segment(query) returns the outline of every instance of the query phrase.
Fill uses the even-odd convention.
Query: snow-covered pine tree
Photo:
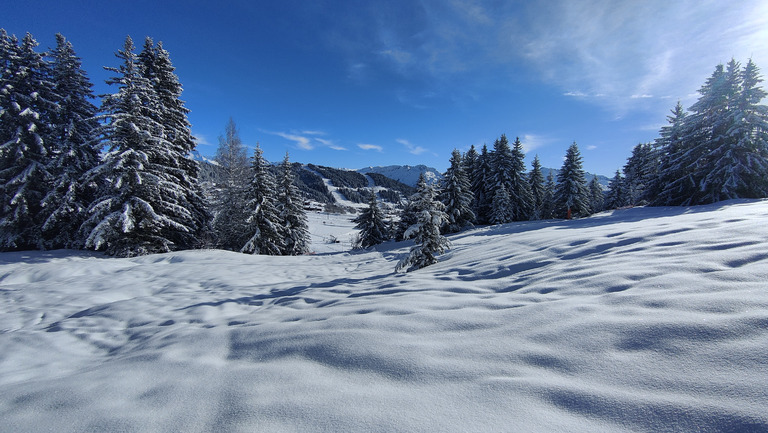
[[[61,34],[56,34],[56,47],[48,54],[50,58],[51,80],[55,86],[55,101],[58,107],[53,116],[51,139],[55,147],[48,169],[54,180],[52,186],[42,203],[45,220],[42,228],[46,248],[83,248],[83,240],[78,233],[80,226],[86,219],[86,210],[95,197],[96,190],[95,184],[83,182],[85,174],[100,163],[100,143],[93,134],[99,126],[95,118],[96,108],[90,101],[93,97],[92,84],[81,67],[81,60],[76,54],[70,42]]]
[[[491,156],[486,145],[483,146],[471,173],[471,187],[473,195],[473,200],[472,209],[475,215],[477,224],[487,224],[490,219],[490,215],[492,207],[493,193],[493,175],[491,167]]]
[[[672,111],[672,115],[667,117],[668,124],[661,128],[659,137],[654,144],[654,152],[659,164],[657,174],[648,189],[646,198],[652,205],[663,206],[679,204],[692,195],[695,187],[691,174],[685,166],[685,155],[688,149],[685,140],[687,135],[686,128],[688,127],[687,114],[679,100]]]
[[[589,192],[590,196],[590,208],[593,213],[601,212],[604,208],[604,194],[601,186],[597,179],[597,175],[591,179],[588,185]]]
[[[27,33],[20,43],[14,36],[8,36],[4,30],[0,30],[0,137],[0,218],[0,250],[33,249],[45,248],[42,230],[45,216],[41,204],[52,185],[52,177],[48,170],[53,152],[50,125],[56,108],[53,83],[49,79],[50,75],[49,68],[42,55],[36,52],[37,43],[31,34]]]
[[[557,184],[555,191],[555,204],[557,216],[564,218],[569,215],[573,217],[581,217],[590,215],[589,200],[589,194],[586,183],[584,170],[582,168],[582,159],[577,144],[574,142],[567,150],[564,162],[558,175]]]
[[[734,100],[728,103],[730,120],[728,122],[729,128],[725,135],[728,139],[727,146],[719,152],[712,171],[705,177],[703,187],[713,189],[712,200],[721,200],[735,198],[761,198],[768,197],[768,106],[758,104],[768,94],[758,86],[761,81],[758,68],[750,59],[739,75],[740,88]],[[727,71],[731,74],[731,63]]]
[[[412,196],[406,199],[402,205],[402,208],[400,212],[399,219],[394,228],[394,237],[397,242],[402,241],[406,239],[405,234],[411,226],[417,223],[418,215],[416,211],[414,203],[419,194],[413,194]]]
[[[626,206],[629,202],[628,195],[625,186],[624,178],[618,169],[615,174],[615,175],[609,183],[608,190],[605,198],[604,205],[604,209],[617,209]]]
[[[269,164],[263,156],[263,151],[257,144],[252,161],[252,180],[248,196],[248,209],[250,213],[246,220],[248,233],[252,234],[250,238],[242,248],[241,252],[251,254],[274,255],[281,255],[284,246],[283,242],[282,223],[276,204],[277,200],[276,191],[276,182],[269,168]]]
[[[462,156],[462,165],[465,172],[471,184],[473,170],[477,163],[477,159],[479,158],[479,154],[476,149],[474,145],[471,145],[469,150]]]
[[[625,177],[625,183],[628,201],[630,205],[636,205],[643,204],[647,189],[655,176],[655,172],[658,164],[654,157],[652,147],[649,143],[640,143],[633,148],[632,154],[628,159],[623,169]]]
[[[510,172],[511,188],[509,191],[514,221],[520,221],[529,220],[533,211],[533,199],[529,184],[526,177],[525,160],[525,156],[522,143],[517,136],[512,147],[512,171]]]
[[[492,182],[490,190],[491,195],[490,199],[492,203],[495,198],[496,194],[501,187],[504,187],[510,195],[510,206],[515,203],[514,199],[511,195],[514,188],[514,183],[513,179],[514,173],[514,157],[506,136],[503,133],[500,138],[495,140],[491,157],[491,162]],[[499,212],[492,208],[491,213],[497,213]],[[515,215],[514,208],[510,212]]]
[[[287,152],[281,167],[281,174],[278,183],[278,206],[282,223],[282,232],[284,237],[283,248],[283,255],[301,255],[309,253],[309,249],[310,241],[306,215],[303,206],[303,201],[300,192],[294,182],[294,174]]]
[[[172,231],[167,235],[181,248],[195,248],[201,246],[204,239],[209,238],[211,218],[203,191],[199,181],[199,163],[190,156],[196,146],[187,116],[189,112],[181,98],[183,89],[171,61],[169,52],[163,48],[162,41],[155,46],[151,38],[147,37],[143,49],[138,56],[144,76],[149,79],[158,97],[160,104],[157,121],[162,125],[165,139],[172,144],[171,151],[166,154],[163,164],[169,168],[169,173],[175,177],[175,182],[183,191],[179,205],[189,212],[175,216],[181,223],[190,228],[189,232]]]
[[[241,140],[234,120],[230,118],[225,128],[225,134],[219,138],[219,145],[215,158],[217,164],[218,178],[216,182],[215,199],[215,207],[213,225],[218,247],[224,249],[238,251],[244,246],[252,235],[248,230],[246,221],[249,213],[246,206],[248,202],[247,195],[250,180],[246,149]]]
[[[544,191],[544,197],[542,207],[541,215],[541,219],[551,219],[555,218],[555,196],[556,184],[554,178],[553,172],[554,171],[550,170],[547,176],[547,180],[545,184]]]
[[[377,202],[375,191],[371,189],[370,192],[368,207],[362,210],[360,214],[352,220],[356,223],[355,228],[360,230],[359,239],[360,247],[365,248],[380,244],[389,239],[389,226],[385,220],[382,212]]]
[[[183,190],[176,182],[176,177],[170,174],[174,168],[163,165],[173,145],[164,137],[163,126],[157,120],[161,106],[151,83],[145,78],[135,53],[132,39],[127,36],[123,48],[115,54],[123,63],[117,68],[105,68],[117,74],[106,83],[119,86],[117,92],[104,96],[101,109],[103,124],[98,129],[109,150],[101,164],[88,173],[88,179],[97,183],[100,187],[96,198],[89,208],[89,216],[82,228],[86,234],[85,247],[104,251],[110,255],[126,257],[171,251],[178,248],[168,234],[172,232],[189,232],[191,228],[182,223],[191,219],[189,211],[181,207],[183,200]]]
[[[455,233],[467,227],[471,227],[474,220],[475,216],[471,208],[473,198],[471,189],[471,185],[463,166],[460,152],[454,148],[450,161],[450,165],[443,177],[440,198],[441,202],[445,205],[445,211],[448,217],[447,225],[442,229],[447,233]]]
[[[512,211],[513,208],[511,203],[511,199],[507,191],[506,187],[502,185],[496,191],[492,204],[492,209],[490,217],[490,224],[502,224],[512,222],[514,219],[514,215]]]
[[[433,187],[427,183],[422,173],[419,178],[417,185],[417,191],[413,198],[413,204],[417,217],[417,222],[408,229],[405,234],[406,239],[413,238],[415,243],[407,257],[400,261],[396,267],[396,272],[404,270],[406,271],[419,269],[437,263],[437,255],[444,253],[449,246],[449,242],[441,233],[441,228],[447,221],[447,216],[444,211],[444,205],[436,199],[437,194]]]
[[[546,191],[545,188],[544,178],[540,161],[536,154],[532,163],[532,169],[529,173],[528,180],[529,188],[531,192],[532,202],[532,207],[531,220],[538,220],[543,219],[544,212],[543,211]]]

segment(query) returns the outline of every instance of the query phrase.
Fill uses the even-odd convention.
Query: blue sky
[[[653,140],[679,98],[686,107],[695,101],[697,90],[719,62],[752,60],[768,72],[768,3],[763,0],[726,1],[688,0],[551,0],[543,1],[455,0],[177,1],[18,0],[4,4],[0,27],[20,36],[29,30],[44,49],[53,46],[55,32],[63,33],[73,44],[98,93],[110,92],[103,66],[118,66],[114,55],[129,34],[140,48],[146,35],[163,42],[178,70],[199,151],[212,156],[230,115],[235,120],[246,145],[261,144],[267,158],[277,162],[288,151],[293,161],[349,168],[372,165],[425,164],[444,170],[454,147],[466,152],[470,145],[491,145],[501,133],[522,138],[529,162],[537,153],[545,166],[558,168],[569,144],[578,142],[587,171],[610,175],[626,161],[634,144]]]

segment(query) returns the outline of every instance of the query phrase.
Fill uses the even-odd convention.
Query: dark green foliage
[[[366,203],[368,200],[365,194],[356,189],[353,189],[344,187],[340,187],[336,190],[343,195],[346,199],[355,203]]]
[[[528,180],[529,188],[531,192],[532,206],[531,220],[539,220],[544,218],[544,209],[546,197],[546,191],[542,169],[538,156],[535,156],[532,164],[532,168],[529,173]]]
[[[337,187],[358,188],[363,188],[368,187],[368,181],[365,176],[355,171],[343,170],[311,164],[308,164],[307,167],[312,170],[316,171],[329,180]]]
[[[448,218],[447,224],[441,229],[447,233],[455,233],[465,228],[472,226],[475,219],[475,215],[472,211],[471,206],[473,198],[469,179],[464,169],[460,152],[454,148],[450,161],[450,166],[444,175],[442,181],[442,187],[439,198],[445,206],[445,212]]]
[[[384,201],[395,204],[401,203],[402,199],[401,194],[397,191],[389,189],[380,189],[377,194]]]
[[[269,164],[264,158],[262,149],[257,144],[252,161],[252,179],[248,195],[248,202],[247,209],[249,214],[246,220],[246,227],[251,236],[240,251],[248,254],[279,255],[283,251],[284,243],[280,216],[276,204],[277,199],[276,182],[269,169]]]
[[[604,194],[602,188],[597,179],[597,177],[593,177],[588,185],[590,202],[590,206],[592,213],[601,212],[604,208]]]
[[[336,203],[335,199],[320,176],[313,171],[305,169],[298,163],[294,163],[293,167],[295,178],[295,184],[300,191],[306,198],[320,203],[331,204]],[[279,176],[279,167],[274,167],[273,172],[275,176]]]
[[[555,203],[556,216],[564,218],[569,215],[573,217],[581,217],[590,215],[589,194],[585,178],[585,174],[582,168],[582,159],[577,144],[574,142],[567,150],[564,163],[558,175],[557,184],[554,195]]]
[[[369,193],[368,207],[363,210],[357,217],[352,220],[356,223],[355,228],[360,230],[359,240],[361,248],[367,248],[382,243],[390,238],[389,231],[389,227],[380,208],[377,203],[376,195],[372,189]]]
[[[310,241],[306,215],[303,206],[303,199],[299,191],[294,182],[295,176],[293,167],[289,160],[287,153],[280,167],[280,176],[277,183],[278,195],[277,204],[281,221],[283,238],[282,255],[302,255],[308,253]]]

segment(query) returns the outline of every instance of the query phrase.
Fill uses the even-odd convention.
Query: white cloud
[[[371,144],[365,144],[361,143],[356,145],[363,150],[374,150],[380,152],[384,151],[383,150],[382,146]]]
[[[417,146],[409,142],[408,140],[404,139],[396,139],[396,141],[404,146],[408,149],[408,152],[414,155],[419,155],[429,150],[420,146]]]
[[[522,142],[525,153],[528,153],[536,149],[547,146],[547,145],[556,141],[555,139],[546,136],[534,134],[525,134],[520,137]]]
[[[594,150],[598,148],[598,146],[594,145],[588,145],[587,147],[586,145],[586,150],[590,150],[588,151]]]
[[[193,136],[196,141],[197,145],[203,146],[207,146],[212,145],[205,135],[193,132],[192,134]]]
[[[280,132],[267,132],[269,133],[283,138],[294,142],[300,148],[306,150],[312,150],[315,148],[311,143],[311,139],[307,137],[300,135],[288,133]]]

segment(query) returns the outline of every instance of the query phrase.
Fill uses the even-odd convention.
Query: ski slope
[[[768,431],[768,201],[734,201],[696,208],[638,208],[604,213],[582,220],[531,222],[481,228],[450,236],[453,248],[436,265],[406,274],[394,274],[395,263],[407,253],[409,243],[388,243],[368,252],[331,252],[299,257],[262,257],[219,251],[192,251],[124,259],[71,251],[2,253],[0,262],[0,432],[101,432],[105,431],[268,432],[404,431],[479,432],[499,431],[556,432]]]

